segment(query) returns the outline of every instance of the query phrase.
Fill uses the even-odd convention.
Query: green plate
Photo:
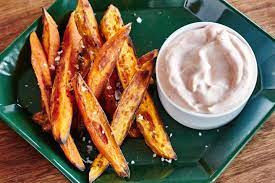
[[[135,164],[130,166],[132,178],[126,182],[208,182],[215,181],[230,162],[240,151],[262,125],[267,117],[271,114],[274,108],[275,96],[275,42],[273,38],[239,12],[224,1],[220,0],[132,0],[117,0],[113,1],[101,0],[92,2],[98,20],[111,2],[119,8],[125,22],[133,22],[133,27],[131,35],[139,56],[148,51],[160,47],[167,37],[175,30],[189,23],[200,21],[213,21],[229,26],[238,32],[248,41],[256,55],[259,71],[258,82],[253,95],[240,115],[228,125],[218,129],[206,131],[199,131],[187,128],[174,121],[164,110],[160,103],[155,86],[152,87],[152,94],[162,119],[168,127],[167,132],[173,134],[171,141],[178,155],[178,160],[170,164],[163,162],[158,158],[153,158],[151,152],[142,139],[127,139],[123,145],[122,149],[128,161],[135,160]],[[32,114],[40,110],[40,96],[37,84],[30,62],[30,48],[28,39],[30,32],[36,30],[41,36],[41,21],[39,18],[11,44],[0,56],[0,116],[6,123],[27,141],[55,166],[72,182],[88,182],[88,170],[80,172],[70,165],[57,145],[51,137],[41,131],[40,127],[33,123],[31,119]],[[49,9],[50,13],[59,24],[60,32],[63,32],[70,13],[75,7],[76,2],[72,0],[57,0]],[[111,167],[96,182],[125,182],[127,181],[116,176]],[[85,143],[79,143],[83,158],[87,156]],[[140,25],[136,21],[137,17],[141,17],[143,21]],[[97,152],[93,151],[90,155],[91,160]]]

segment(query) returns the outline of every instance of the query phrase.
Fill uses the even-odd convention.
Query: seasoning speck
[[[202,136],[202,134],[203,133],[199,132],[199,136]]]
[[[205,145],[205,148],[208,148],[208,145]]]
[[[28,85],[26,84],[23,86],[28,87]]]
[[[142,23],[142,20],[139,16],[136,20],[138,24],[139,22],[139,24]]]
[[[163,156],[161,159],[162,163],[164,160]]]
[[[168,128],[168,126],[165,126],[165,128]]]
[[[157,156],[154,152],[153,157],[154,158]]]
[[[135,160],[134,162],[133,160],[129,163],[134,164],[135,164]]]
[[[85,142],[86,138],[87,137],[82,137],[82,141]]]
[[[142,115],[140,114],[138,114],[137,119],[138,121],[139,119],[139,121],[144,119]]]

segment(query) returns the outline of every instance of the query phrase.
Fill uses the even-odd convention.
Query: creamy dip
[[[194,112],[203,113],[222,113],[230,110],[236,107],[250,95],[255,85],[257,74],[257,69],[254,56],[250,48],[244,42],[223,26],[214,24],[212,24],[196,29],[188,30],[177,36],[172,38],[164,48],[162,56],[158,59],[159,65],[159,81],[161,86],[168,97],[174,102],[181,107]]]

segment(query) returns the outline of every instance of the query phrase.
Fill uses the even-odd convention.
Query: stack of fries
[[[153,60],[157,57],[158,50],[154,50],[137,59],[129,34],[131,29],[131,24],[124,25],[119,11],[115,6],[110,5],[102,18],[99,29],[92,7],[87,0],[78,0],[77,9],[72,12],[63,37],[60,52],[60,38],[57,26],[55,22],[45,9],[43,9],[43,32],[41,44],[35,32],[30,34],[31,56],[31,61],[41,93],[42,111],[33,115],[33,120],[40,125],[46,132],[51,132],[54,138],[59,144],[65,155],[72,164],[81,171],[86,168],[71,135],[71,126],[84,126],[88,132],[94,144],[100,153],[93,162],[90,168],[89,181],[92,182],[102,174],[109,164],[113,167],[117,174],[122,177],[129,177],[130,173],[128,165],[119,147],[127,135],[134,138],[143,136],[146,143],[158,156],[168,159],[177,159],[176,155],[172,147],[152,99],[147,90],[154,66]],[[71,122],[78,118],[76,125]]]

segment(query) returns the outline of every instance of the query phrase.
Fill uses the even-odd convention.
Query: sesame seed
[[[153,157],[154,158],[157,156],[154,152]]]
[[[139,24],[142,23],[142,20],[139,16],[136,20],[138,24],[139,22]]]
[[[164,159],[166,162],[171,163],[172,163],[172,159]]]
[[[168,128],[168,126],[165,126],[165,128]]]
[[[136,13],[135,13],[132,15],[136,16]]]
[[[199,132],[199,136],[202,136],[202,134],[203,133]]]
[[[171,138],[173,134],[171,132],[169,136],[171,137],[169,138]]]
[[[82,141],[85,142],[86,138],[87,137],[82,137]]]
[[[55,70],[55,66],[51,64],[50,67],[51,70]]]
[[[113,88],[110,86],[105,87],[110,90],[111,89]]]
[[[208,148],[208,145],[205,145],[205,148]]]
[[[91,140],[89,140],[88,143],[89,145],[91,142]]]
[[[134,164],[135,164],[135,161],[133,160],[129,163]]]
[[[84,50],[85,47],[82,43],[81,48],[83,48]]]
[[[163,156],[161,159],[162,163],[164,160]]]
[[[26,84],[23,86],[28,87],[28,85]]]
[[[103,129],[102,134],[105,134],[104,130]]]

